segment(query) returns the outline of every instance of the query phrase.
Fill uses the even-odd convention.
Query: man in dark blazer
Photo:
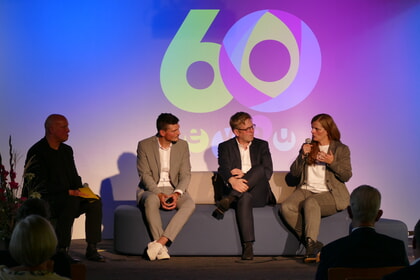
[[[332,267],[370,267],[393,266],[404,266],[408,265],[408,260],[404,242],[376,232],[374,227],[375,223],[381,217],[383,212],[380,208],[381,197],[380,193],[377,189],[367,185],[362,185],[355,189],[350,196],[350,205],[348,208],[349,215],[352,220],[352,232],[347,236],[332,242],[322,248],[320,255],[320,261],[316,275],[316,280],[328,279],[328,269]]]
[[[191,175],[191,170],[190,157],[188,143],[184,140],[179,139],[180,132],[179,119],[175,116],[169,113],[161,113],[157,119],[156,123],[157,131],[157,135],[139,141],[137,151],[137,167],[140,178],[139,189],[137,195],[137,200],[141,208],[144,209],[149,228],[154,240],[149,243],[146,251],[150,260],[162,260],[170,258],[166,244],[173,242],[176,237],[190,217],[195,209],[195,204],[191,197],[187,191],[190,181]],[[159,209],[161,208],[167,210],[172,210],[177,209],[177,213],[172,218],[164,230]]]
[[[390,274],[383,277],[383,280],[398,280],[402,279],[407,280],[416,280],[420,279],[420,219],[415,225],[413,241],[412,245],[414,257],[415,259],[411,264],[411,265],[401,269],[395,272]]]
[[[269,184],[269,180],[273,172],[272,160],[268,144],[268,142],[254,137],[254,130],[255,126],[250,115],[244,112],[239,112],[230,117],[230,125],[235,137],[218,145],[218,162],[219,164],[218,173],[223,179],[230,191],[229,195],[224,197],[217,203],[217,207],[213,214],[216,219],[222,219],[225,211],[234,203],[236,211],[237,223],[242,244],[242,260],[253,260],[254,225],[252,210],[253,207],[262,207],[268,204],[275,204],[276,201]]]

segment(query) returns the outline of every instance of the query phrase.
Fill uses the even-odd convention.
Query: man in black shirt
[[[51,221],[55,227],[58,240],[58,250],[67,254],[71,241],[71,235],[74,219],[84,213],[86,217],[85,228],[87,245],[86,256],[88,260],[103,262],[106,259],[97,252],[96,244],[101,241],[102,205],[101,200],[84,197],[78,189],[84,187],[75,165],[72,147],[63,143],[68,140],[70,132],[67,119],[63,115],[53,114],[48,117],[45,122],[45,137],[40,140],[29,149],[25,163],[25,178],[32,174],[31,179],[25,183],[24,195],[31,195],[31,193],[36,192],[40,194],[42,199],[46,200],[49,204],[51,212]]]

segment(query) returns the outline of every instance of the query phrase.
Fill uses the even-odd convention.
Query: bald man
[[[44,124],[45,130],[45,136],[30,148],[27,154],[25,165],[25,174],[34,174],[33,178],[25,183],[24,195],[30,196],[34,192],[40,193],[42,199],[46,200],[49,204],[51,212],[51,220],[54,226],[58,240],[58,252],[65,253],[72,262],[76,262],[79,260],[74,259],[68,255],[68,251],[71,241],[71,236],[74,219],[78,217],[82,214],[86,215],[85,229],[87,246],[86,253],[86,259],[101,262],[105,261],[104,257],[99,254],[96,247],[101,240],[102,208],[102,204],[100,199],[94,199],[84,198],[80,196],[79,188],[83,187],[82,181],[77,171],[74,160],[73,149],[68,145],[63,143],[68,140],[70,131],[67,119],[63,115],[55,114],[48,116]]]

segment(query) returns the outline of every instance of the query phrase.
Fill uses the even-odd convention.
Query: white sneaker
[[[163,246],[161,250],[159,252],[157,256],[157,259],[160,260],[169,260],[170,258],[170,256],[168,252],[168,248],[165,246]]]
[[[159,253],[162,249],[163,248],[162,244],[159,243],[155,241],[148,243],[147,254],[150,260],[153,261],[155,260]]]

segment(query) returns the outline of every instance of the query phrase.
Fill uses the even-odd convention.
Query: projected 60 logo
[[[298,18],[285,12],[276,10],[263,10],[252,13],[237,21],[226,34],[221,45],[214,43],[201,41],[220,10],[191,10],[170,44],[164,56],[161,67],[161,85],[164,93],[172,104],[185,111],[200,113],[210,112],[220,109],[230,102],[233,97],[241,104],[251,109],[262,112],[279,112],[290,108],[298,104],[308,96],[317,82],[321,67],[321,58],[320,49],[316,38],[308,26]],[[199,64],[203,67],[207,66],[211,81],[201,87],[192,84],[187,75],[197,69]]]

